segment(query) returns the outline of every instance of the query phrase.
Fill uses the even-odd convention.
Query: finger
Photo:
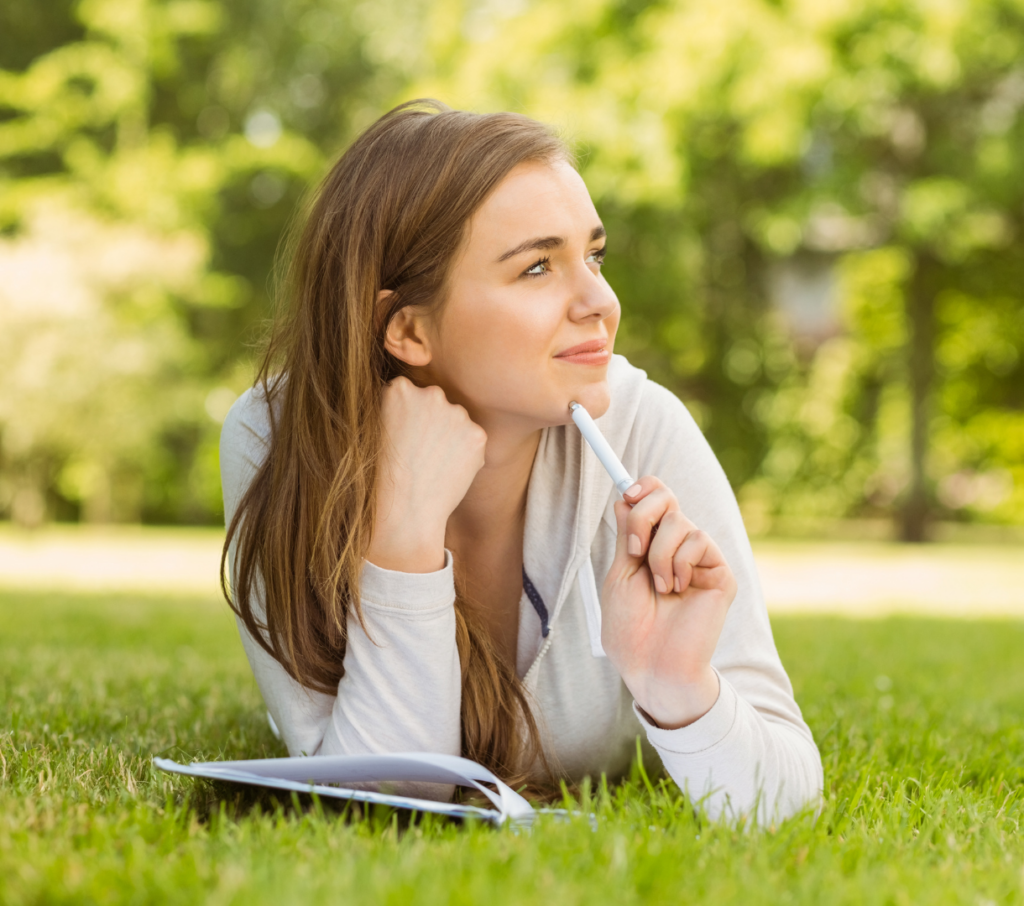
[[[715,590],[735,594],[735,581],[730,569],[727,565],[723,564],[713,568],[694,567],[689,587],[702,590]]]
[[[616,520],[617,536],[617,542],[620,541],[624,544],[627,521],[630,510],[630,506],[622,501],[616,501],[614,505],[614,511]]]
[[[664,486],[660,479],[654,476],[644,476],[637,480],[638,481],[623,493],[623,497],[629,504],[634,505],[653,491],[660,487]]]
[[[646,561],[650,569],[656,590],[661,594],[672,593],[675,579],[674,556],[685,539],[696,527],[682,512],[676,510],[666,513],[656,527],[657,532],[651,539]]]
[[[731,574],[718,547],[706,532],[695,528],[686,535],[673,558],[673,567],[675,575],[674,590],[678,593],[692,585],[699,588],[707,588],[718,587],[714,583],[723,581],[725,576]]]
[[[630,553],[634,556],[643,556],[648,549],[654,527],[659,524],[667,513],[680,510],[673,492],[666,487],[662,486],[655,489],[633,506],[627,517],[626,531],[628,536]]]
[[[617,530],[615,553],[612,564],[609,569],[609,576],[631,576],[642,566],[642,558],[631,556],[628,545],[627,521],[630,510],[629,505],[623,501],[615,501],[614,510],[616,518]]]

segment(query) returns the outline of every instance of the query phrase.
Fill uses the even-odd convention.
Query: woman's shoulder
[[[650,379],[642,370],[627,366],[636,373],[628,398],[632,400],[633,409],[627,435],[620,438],[623,463],[637,475],[656,475],[675,493],[690,519],[713,535],[721,545],[726,537],[740,537],[743,529],[730,483],[717,457],[696,421],[682,400],[668,388]]]
[[[623,356],[615,355],[609,371],[609,384],[613,402],[608,414],[612,433],[624,432],[634,437],[639,433],[649,436],[653,434],[683,434],[702,436],[700,429],[686,405],[673,391],[650,378],[644,370],[633,365]]]
[[[266,457],[271,438],[271,407],[279,397],[271,384],[271,398],[269,403],[265,387],[258,383],[240,395],[230,409],[222,425],[220,440],[220,461],[222,480],[226,493],[229,486],[242,486],[250,480],[253,472]]]
[[[645,372],[622,359],[608,375],[613,403],[609,411],[607,438],[626,464],[641,474],[657,474],[679,494],[691,495],[695,488],[714,488],[728,496],[728,483],[721,466],[698,424],[682,400],[670,389],[649,378]]]
[[[254,442],[261,445],[268,444],[271,430],[270,409],[264,389],[260,384],[248,389],[240,395],[231,407],[224,420],[221,432],[221,447],[235,447],[241,445],[250,445]]]

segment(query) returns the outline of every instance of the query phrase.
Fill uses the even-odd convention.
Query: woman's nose
[[[577,278],[569,314],[571,319],[580,321],[590,319],[603,320],[612,314],[618,307],[618,299],[606,280],[601,277],[600,272],[596,273],[584,264]]]

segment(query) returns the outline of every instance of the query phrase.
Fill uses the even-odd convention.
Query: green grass
[[[0,597],[0,897],[3,903],[181,902],[580,903],[1020,903],[1024,894],[1024,624],[1010,621],[969,623],[903,619],[869,622],[800,617],[774,620],[777,640],[825,762],[826,802],[820,817],[802,816],[765,832],[700,822],[669,782],[647,785],[639,773],[622,785],[584,790],[583,808],[600,816],[596,832],[582,819],[563,824],[544,820],[530,835],[428,819],[409,824],[382,810],[362,817],[305,803],[278,802],[151,771],[149,759],[155,753],[182,760],[282,755],[268,729],[227,608],[210,601],[6,593]]]

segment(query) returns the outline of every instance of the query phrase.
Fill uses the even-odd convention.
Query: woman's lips
[[[559,360],[576,364],[587,365],[606,365],[610,360],[610,353],[607,349],[607,340],[596,340],[587,342],[570,348],[554,357]]]

